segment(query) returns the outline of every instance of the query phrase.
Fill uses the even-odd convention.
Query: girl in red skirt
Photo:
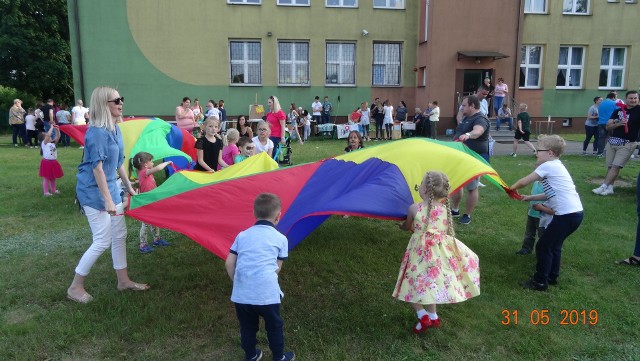
[[[60,193],[60,191],[56,189],[56,179],[61,178],[64,174],[62,169],[57,159],[57,154],[56,143],[61,139],[61,133],[59,127],[53,124],[47,133],[41,132],[39,135],[39,139],[41,143],[41,154],[43,158],[40,165],[39,176],[43,178],[43,188],[44,196],[49,196]],[[55,129],[55,138],[51,137]]]

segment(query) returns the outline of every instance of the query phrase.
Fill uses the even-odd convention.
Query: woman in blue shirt
[[[142,291],[148,289],[148,285],[133,282],[128,275],[126,257],[126,227],[121,192],[116,182],[118,174],[126,190],[131,194],[135,194],[128,177],[127,171],[123,165],[124,157],[124,145],[121,132],[117,123],[122,121],[122,109],[124,100],[115,89],[108,87],[98,87],[92,92],[90,108],[90,125],[86,133],[83,159],[78,169],[76,192],[78,200],[88,220],[94,241],[84,254],[75,270],[75,276],[67,292],[68,299],[81,303],[89,303],[94,298],[84,289],[84,281],[99,256],[111,245],[113,264],[117,277],[117,289]]]

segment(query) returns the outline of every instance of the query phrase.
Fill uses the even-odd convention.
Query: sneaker
[[[531,253],[531,251],[525,248],[521,248],[520,250],[515,253],[518,255],[527,255]]]
[[[289,352],[285,352],[280,360],[283,361],[291,361],[295,360],[295,353],[291,351]]]
[[[592,190],[593,193],[595,194],[602,195],[602,192],[607,188],[604,184],[597,188]]]
[[[54,191],[54,194],[58,194],[62,193],[58,190]]]
[[[461,224],[466,225],[470,224],[471,222],[471,217],[469,215],[465,214],[463,214],[459,221]]]
[[[84,146],[80,146],[79,149],[84,149]]]
[[[45,195],[43,196],[47,197],[51,196],[54,194],[47,192],[43,194]]]
[[[169,246],[170,244],[170,243],[162,239],[158,239],[153,242],[153,246],[162,247]]]
[[[460,212],[459,210],[451,209],[452,218],[453,217],[458,217],[460,216]]]
[[[530,280],[523,282],[520,283],[523,288],[538,291],[547,291],[548,287],[549,286],[542,283],[536,282],[535,280],[531,279]]]
[[[513,157],[517,157],[517,154],[515,153],[511,153],[510,156]]]
[[[603,196],[611,195],[614,194],[613,187],[614,186],[610,186],[612,185],[608,186],[603,190],[599,194]]]
[[[479,181],[478,183],[478,187],[486,187],[486,185]]]
[[[258,349],[256,349],[256,354],[251,358],[247,358],[244,360],[249,361],[258,361],[262,359],[263,354],[262,350]]]
[[[588,152],[584,151],[582,153],[583,157],[585,155],[587,155],[587,153]]]
[[[143,246],[139,247],[139,250],[141,254],[144,254],[149,253],[154,251],[153,247],[147,244],[146,244]]]
[[[14,147],[18,147],[18,144],[14,144]]]

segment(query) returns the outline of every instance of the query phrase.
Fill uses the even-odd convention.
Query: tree
[[[73,100],[73,85],[66,0],[0,0],[0,55],[0,84],[11,87],[30,94],[40,99],[53,98],[56,102]]]

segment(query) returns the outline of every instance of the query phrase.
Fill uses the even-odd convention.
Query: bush
[[[23,108],[27,109],[29,107],[35,107],[36,101],[36,97],[13,88],[5,87],[0,85],[0,132],[4,132],[9,128],[8,119],[8,114],[9,110],[13,104],[13,100],[17,98],[23,100]]]

